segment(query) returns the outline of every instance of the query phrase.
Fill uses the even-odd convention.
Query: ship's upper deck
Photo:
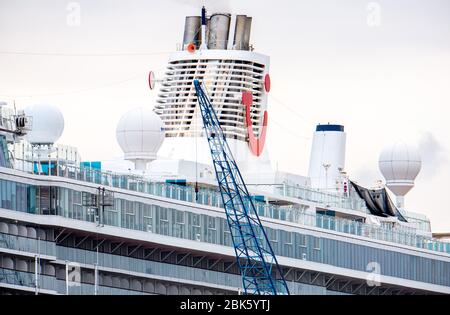
[[[440,252],[450,253],[450,243],[431,238],[422,229],[429,229],[429,223],[425,217],[414,214],[410,216],[406,215],[407,219],[414,221],[414,225],[403,225],[395,219],[381,219],[375,224],[371,224],[369,218],[373,218],[365,206],[363,200],[354,195],[348,197],[316,190],[306,187],[299,187],[279,186],[275,194],[250,186],[249,191],[254,197],[253,201],[260,216],[277,222],[289,222],[300,225],[322,229],[384,241]],[[186,202],[193,205],[197,204],[222,209],[222,203],[218,189],[209,183],[201,183],[199,191],[196,195],[194,184],[179,179],[175,181],[168,180],[164,182],[151,180],[145,176],[130,174],[116,173],[88,168],[83,168],[67,165],[63,167],[51,168],[50,174],[43,172],[37,175],[35,170],[22,171],[0,168],[0,172],[4,174],[23,174],[32,178],[49,179],[66,178],[77,182],[97,185],[113,190],[126,190]]]

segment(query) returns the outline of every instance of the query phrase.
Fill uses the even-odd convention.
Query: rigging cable
[[[69,91],[56,92],[46,93],[37,94],[23,95],[6,95],[0,94],[0,97],[5,97],[14,99],[17,98],[29,98],[38,97],[49,96],[68,95],[77,94],[96,90],[106,88],[113,86],[119,85],[135,80],[142,75],[138,74],[128,78],[128,79],[121,80],[102,85],[77,90]]]
[[[297,138],[302,138],[306,140],[311,140],[311,137],[305,136],[298,133],[287,127],[286,126],[285,124],[280,123],[277,121],[273,119],[273,117],[269,120],[269,124],[272,122],[279,127],[283,129],[293,136]]]
[[[269,95],[269,98],[273,99],[275,102],[281,105],[285,108],[289,110],[289,111],[303,120],[309,122],[309,123],[313,123],[312,120],[304,116],[293,109],[289,106],[285,104],[285,103],[281,101],[277,98],[276,99],[273,95]]]
[[[172,52],[150,52],[144,53],[146,52],[138,53],[129,52],[107,53],[76,53],[54,52],[38,52],[16,51],[0,51],[0,55],[12,55],[35,56],[45,56],[68,57],[112,57],[135,56],[141,56],[162,55],[169,54]]]

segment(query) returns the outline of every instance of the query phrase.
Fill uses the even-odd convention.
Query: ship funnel
[[[325,190],[330,192],[334,191],[338,188],[337,183],[340,179],[345,166],[345,157],[346,135],[344,131],[344,126],[327,124],[328,125],[318,125],[314,134],[311,151],[309,170],[309,175],[311,182],[311,187],[315,189]]]
[[[250,36],[252,20],[252,18],[245,15],[237,15],[236,18],[236,24],[234,38],[234,48],[238,50],[249,50]]]
[[[243,50],[250,50],[250,36],[251,32],[252,18],[245,15],[233,15],[233,17],[228,13],[215,13],[208,17],[205,7],[202,7],[201,16],[188,16],[185,20],[185,24],[183,42],[183,50],[187,50],[194,45],[202,50],[207,49],[217,49],[224,50],[228,49]]]
[[[230,25],[231,16],[228,14],[217,13],[210,16],[210,21],[208,41],[208,49],[227,49],[228,40]]]
[[[192,43],[197,47],[199,47],[201,43],[202,38],[201,35],[201,30],[202,26],[201,22],[202,18],[199,16],[188,16],[185,21],[185,25],[183,41],[183,49],[186,49],[187,46]]]

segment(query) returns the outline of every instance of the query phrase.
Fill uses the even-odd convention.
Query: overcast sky
[[[347,132],[347,171],[353,179],[370,186],[381,177],[377,163],[379,153],[385,145],[398,139],[405,139],[420,146],[423,159],[423,168],[416,181],[416,186],[406,197],[406,209],[426,214],[431,218],[433,231],[450,231],[449,181],[450,173],[450,0],[434,0],[359,1],[355,0],[284,0],[272,1],[260,0],[218,1],[207,1],[208,9],[253,15],[252,42],[257,51],[271,56],[272,90],[269,97],[269,118],[268,147],[273,161],[280,169],[302,174],[307,173],[312,133],[316,124],[329,122],[344,124]],[[0,0],[0,100],[15,101],[19,108],[35,103],[47,102],[59,106],[65,117],[65,131],[59,142],[77,146],[84,160],[107,160],[120,157],[122,153],[115,139],[115,127],[120,116],[133,106],[154,106],[156,93],[148,91],[147,76],[149,69],[161,75],[169,55],[183,39],[184,16],[197,14],[203,1],[101,0],[64,1],[60,0]]]

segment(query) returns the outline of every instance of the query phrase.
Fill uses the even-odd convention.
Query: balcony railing
[[[338,232],[367,237],[373,239],[392,242],[435,251],[450,253],[450,243],[440,241],[417,234],[401,226],[390,228],[363,223],[358,221],[305,212],[307,206],[298,205],[290,206],[278,206],[255,200],[253,201],[259,216],[291,222],[303,225],[317,227]],[[194,187],[151,181],[142,176],[130,174],[119,174],[87,168],[80,168],[73,166],[64,166],[60,165],[41,175],[58,176],[105,186],[129,190],[172,199],[216,207],[222,207],[222,200],[219,192],[211,189],[201,188],[196,196]],[[344,198],[331,194],[304,188],[295,187],[291,190],[285,190],[281,195],[298,198],[314,202],[337,206],[353,210],[366,211],[364,207],[358,208],[359,200],[348,198]]]
[[[35,275],[34,273],[20,271],[9,269],[4,268],[0,268],[0,283],[5,283],[13,285],[23,286],[33,288],[35,288],[36,284]],[[39,289],[55,290],[56,286],[56,278],[54,277],[40,274],[38,279],[38,285]]]
[[[280,184],[278,185],[270,185],[275,187],[275,192],[281,196],[295,198],[308,201],[314,202],[322,205],[325,207],[335,207],[357,211],[365,213],[370,213],[366,206],[364,200],[359,197],[355,195],[346,196],[342,194],[335,193],[312,189],[312,188],[288,185]]]

